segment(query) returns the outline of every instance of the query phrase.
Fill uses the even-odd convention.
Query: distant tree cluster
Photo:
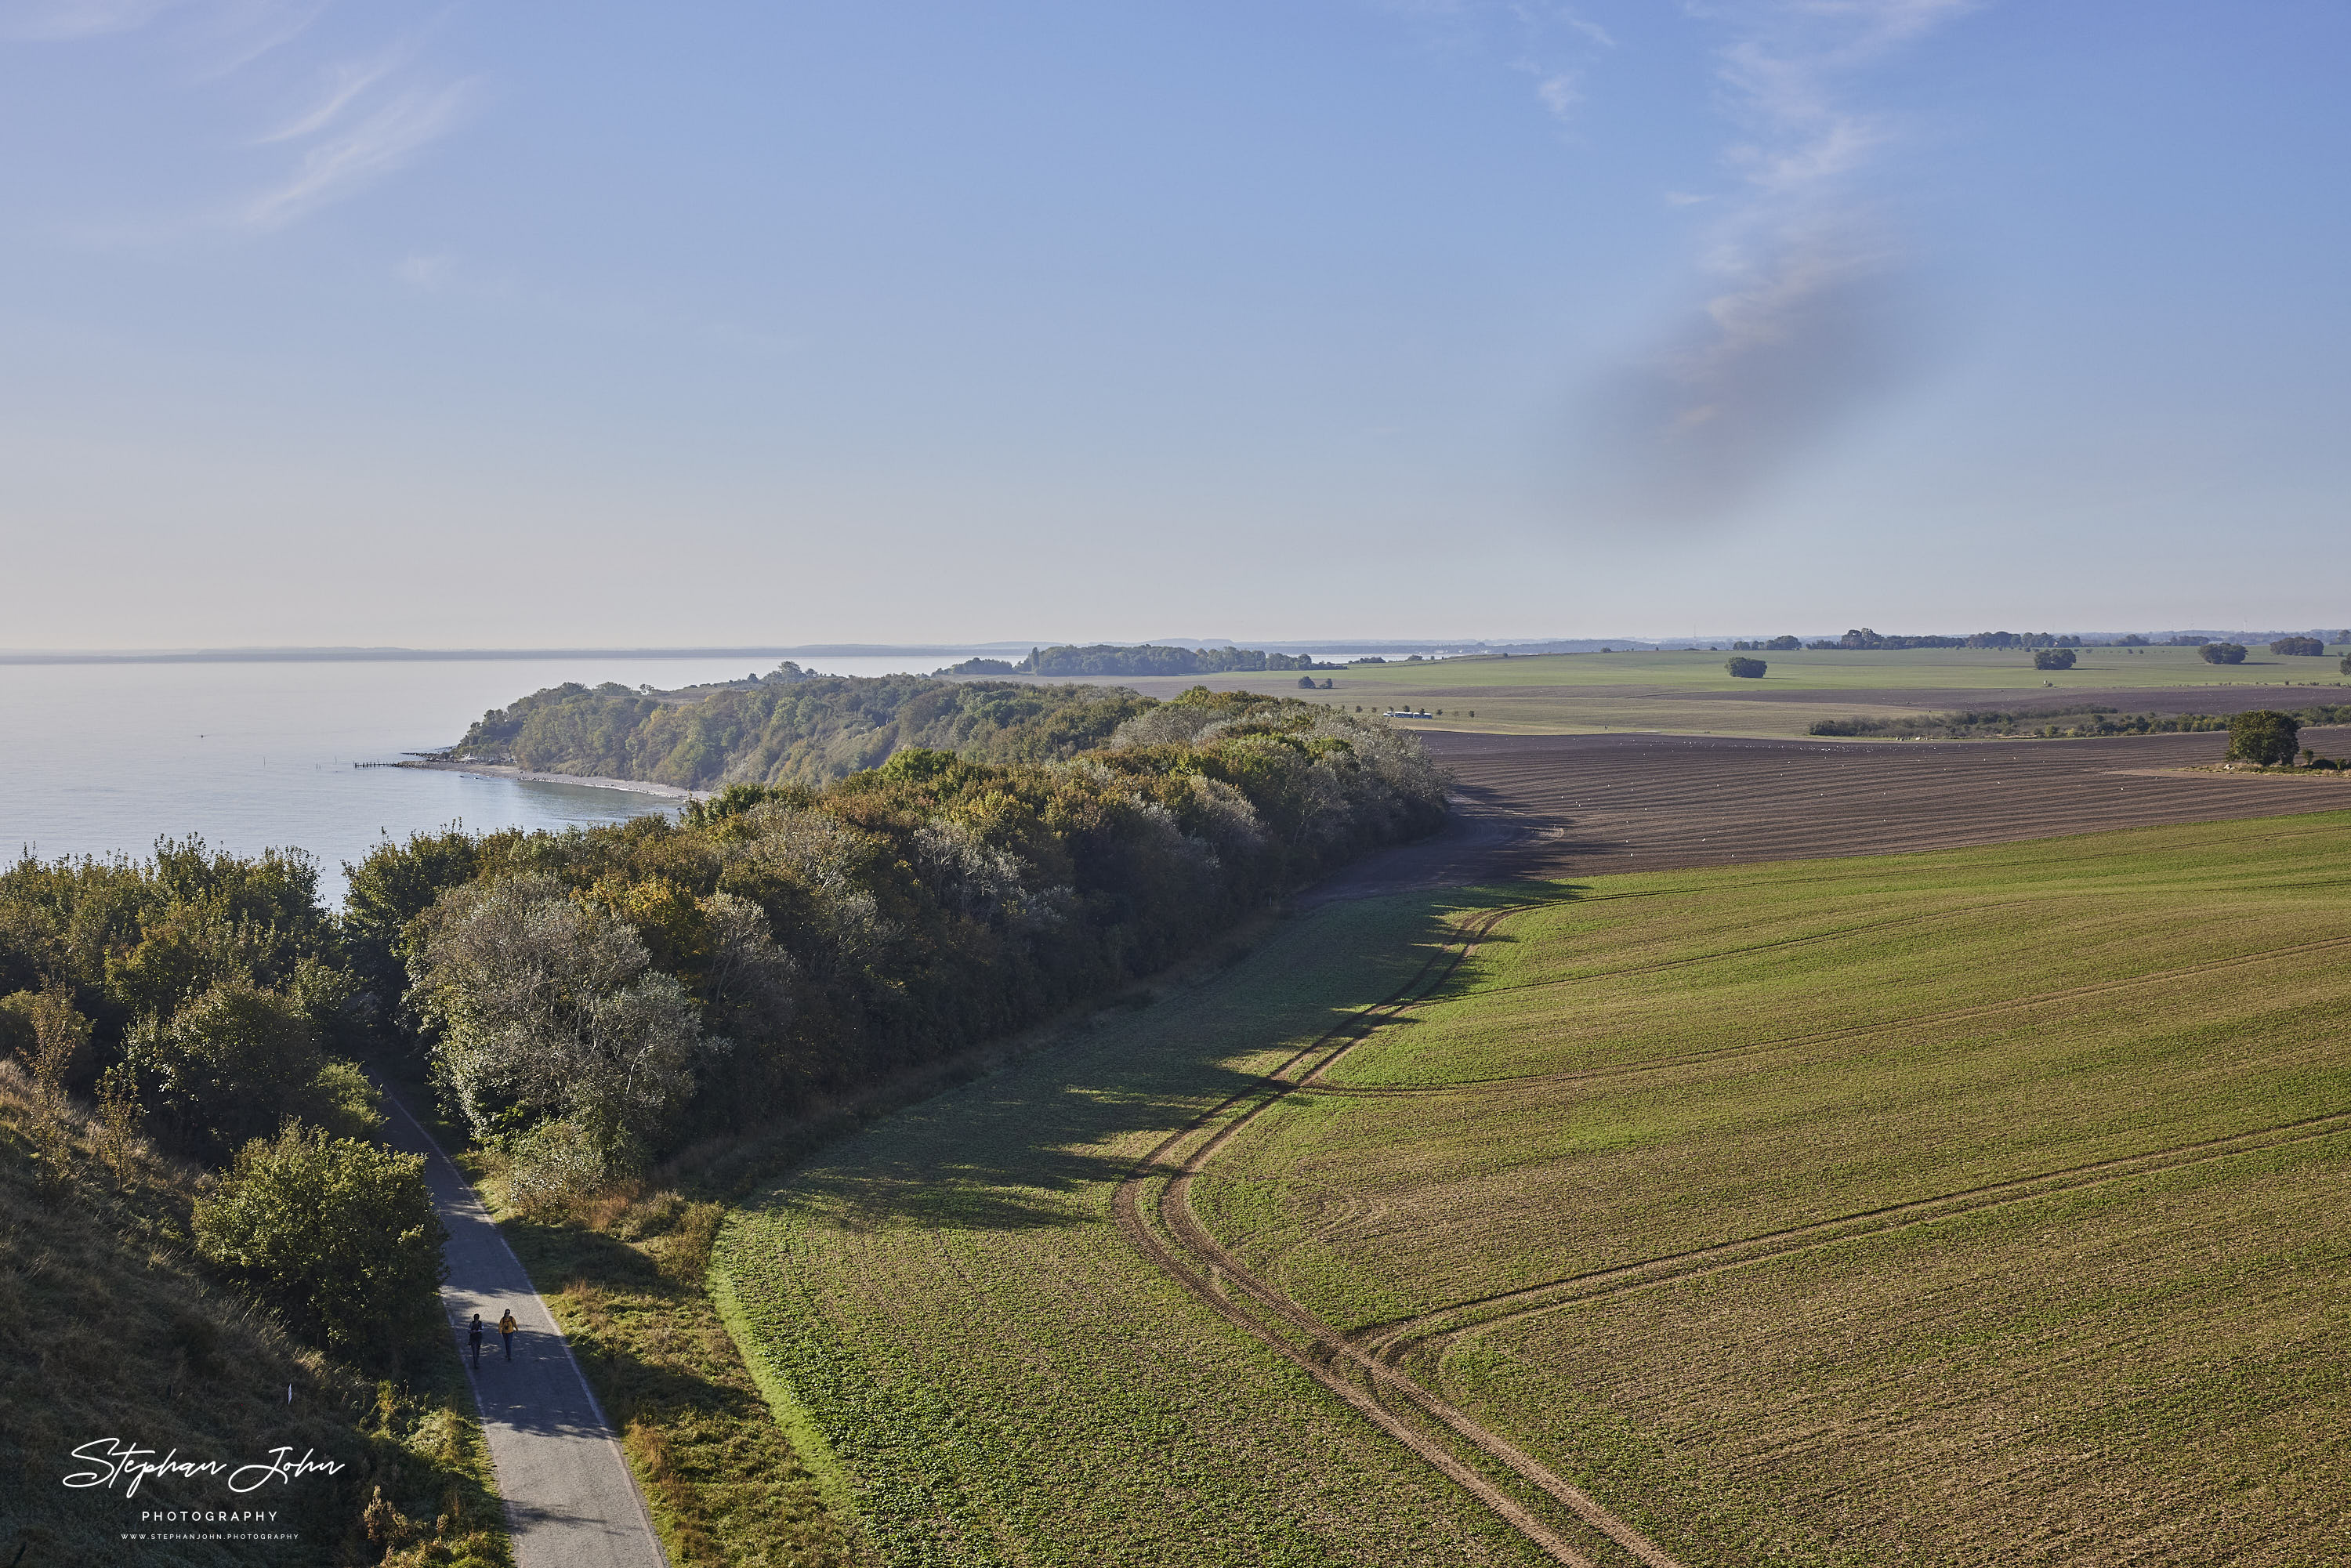
[[[1019,667],[1009,661],[985,657],[974,657],[936,672],[936,675],[1010,675],[1019,673]]]
[[[2246,658],[2249,651],[2243,644],[2223,642],[2207,642],[2199,644],[2199,655],[2205,662],[2216,664],[2241,664]]]
[[[1954,648],[2014,648],[2081,647],[2080,637],[2046,632],[2019,633],[2005,632],[1984,632],[1965,636],[1945,635],[1887,635],[1865,627],[1847,631],[1841,638],[1817,641],[1804,645],[1813,650],[1890,650]]]
[[[1725,667],[1730,676],[1740,678],[1760,678],[1765,675],[1768,666],[1765,661],[1750,657],[1735,655],[1725,661]]]
[[[1795,651],[1802,646],[1801,639],[1792,635],[1782,635],[1767,641],[1749,642],[1736,642],[1731,645],[1734,652],[1780,651]]]
[[[2058,671],[2074,668],[2078,659],[2074,650],[2069,647],[2038,649],[2033,655],[2033,665],[2036,670]]]
[[[2273,655],[2323,657],[2326,651],[2325,643],[2318,638],[2307,636],[2289,636],[2271,642],[2267,649]]]
[[[1883,735],[1961,738],[2009,736],[2065,737],[2223,731],[2231,727],[2228,716],[2125,714],[2108,706],[2010,710],[1971,710],[1885,718],[1829,718],[1813,722],[1807,733],[1818,736],[1861,737]],[[2351,705],[2319,705],[2287,715],[2300,725],[2340,725],[2351,722]]]
[[[1023,674],[1061,678],[1085,676],[1178,676],[1294,670],[1335,669],[1339,665],[1316,663],[1310,655],[1292,655],[1234,648],[1205,649],[1154,645],[1124,646],[1102,644],[1083,646],[1058,646],[1036,650],[1016,668]]]

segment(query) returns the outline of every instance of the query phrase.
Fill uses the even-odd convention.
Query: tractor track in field
[[[1696,1051],[1648,1057],[1641,1061],[1545,1073],[1431,1084],[1354,1085],[1330,1082],[1324,1075],[1347,1051],[1334,1051],[1295,1086],[1319,1093],[1373,1098],[1462,1094],[1615,1078],[1823,1042],[1995,1015],[2121,991],[2158,982],[2170,982],[2295,955],[2351,946],[2351,936],[2288,945],[2173,968],[2046,991],[2005,1000]]]
[[[1259,1280],[1199,1223],[1188,1202],[1191,1181],[1256,1117],[1301,1086],[1302,1075],[1364,1040],[1382,1023],[1441,984],[1502,918],[1535,905],[1523,904],[1484,912],[1386,998],[1361,1009],[1294,1053],[1258,1087],[1233,1094],[1164,1141],[1142,1160],[1114,1192],[1113,1213],[1122,1231],[1148,1261],[1211,1310],[1258,1339],[1425,1462],[1458,1484],[1540,1550],[1570,1568],[1601,1568],[1597,1560],[1457,1455],[1448,1442],[1416,1423],[1430,1420],[1501,1465],[1647,1568],[1681,1568],[1677,1562],[1586,1493],[1394,1366],[1384,1364]]]
[[[1463,828],[1423,846],[1411,846],[1302,897],[1298,907],[1406,890],[1624,872],[1916,852],[2166,823],[2342,809],[2347,799],[2294,800],[2116,768],[2117,762],[2187,760],[2180,737],[2154,745],[2083,741],[2006,743],[1999,749],[1720,740],[1679,737],[1428,737],[1460,780]],[[1258,1278],[1197,1219],[1190,1200],[1193,1182],[1261,1113],[1298,1092],[1370,1095],[1451,1094],[1594,1079],[2004,1012],[2350,944],[2351,937],[2327,939],[2006,1001],[1607,1067],[1458,1083],[1357,1087],[1328,1083],[1325,1074],[1379,1029],[1435,993],[1504,917],[1554,901],[1531,900],[1481,912],[1384,999],[1362,1008],[1156,1145],[1114,1189],[1113,1214],[1128,1242],[1172,1282],[1270,1350],[1465,1491],[1553,1561],[1581,1568],[1625,1556],[1650,1568],[1680,1568],[1676,1560],[1597,1500],[1421,1382],[1405,1364],[1420,1346],[1603,1294],[1686,1279],[1976,1210],[2351,1132],[2351,1111],[2028,1176],[1603,1270],[1344,1333]],[[1642,973],[1735,956],[1726,952],[1610,972]],[[1883,923],[1764,945],[1780,947],[1881,928]],[[1509,988],[1518,989],[1605,977],[1589,974]]]
[[[2350,945],[2351,937],[2326,938],[2001,1002],[1615,1067],[1460,1084],[1352,1090],[1322,1082],[1322,1075],[1407,1009],[1427,1001],[1505,918],[1555,901],[1529,901],[1481,912],[1384,999],[1363,1007],[1290,1055],[1251,1088],[1238,1092],[1155,1146],[1114,1192],[1113,1215],[1130,1243],[1173,1282],[1270,1349],[1467,1492],[1553,1560],[1574,1568],[1600,1568],[1589,1552],[1463,1458],[1473,1448],[1648,1568],[1680,1568],[1676,1560],[1594,1499],[1442,1396],[1443,1353],[1460,1337],[1600,1298],[1702,1277],[1970,1213],[2351,1133],[2351,1108],[2233,1134],[2064,1167],[1707,1245],[1446,1305],[1412,1317],[1341,1332],[1264,1282],[1200,1222],[1190,1201],[1193,1183],[1249,1124],[1296,1092],[1376,1095],[1444,1093],[1592,1079],[2000,1012]]]
[[[1690,1280],[1967,1214],[2351,1133],[2351,1108],[2258,1128],[2051,1170],[1729,1240],[1448,1304],[1422,1314],[1350,1331],[1349,1341],[1386,1364],[1402,1365],[1425,1346],[1441,1351],[1461,1336],[1604,1297]]]

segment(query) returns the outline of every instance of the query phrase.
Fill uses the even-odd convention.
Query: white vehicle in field
[[[1385,710],[1381,716],[1388,719],[1407,718],[1429,718],[1434,716],[1428,712],[1417,710]]]

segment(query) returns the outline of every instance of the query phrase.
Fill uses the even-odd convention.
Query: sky
[[[0,0],[0,647],[709,645],[1065,639],[1504,637],[2351,624],[2347,408],[2351,9],[2335,3],[1888,0],[1252,0],[643,5],[309,0]]]

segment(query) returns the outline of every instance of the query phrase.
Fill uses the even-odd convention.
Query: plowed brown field
[[[1428,749],[1456,773],[1467,809],[1454,836],[1421,850],[1422,862],[1366,867],[1364,878],[1393,885],[1441,862],[1449,874],[1427,881],[1472,880],[1481,860],[1494,875],[1562,876],[1732,864],[1757,861],[1916,852],[2141,826],[2340,809],[2351,803],[2351,775],[2260,776],[2159,772],[2218,761],[2225,739],[2210,733],[2049,741],[1855,744],[1659,735],[1531,737],[1429,734]]]

